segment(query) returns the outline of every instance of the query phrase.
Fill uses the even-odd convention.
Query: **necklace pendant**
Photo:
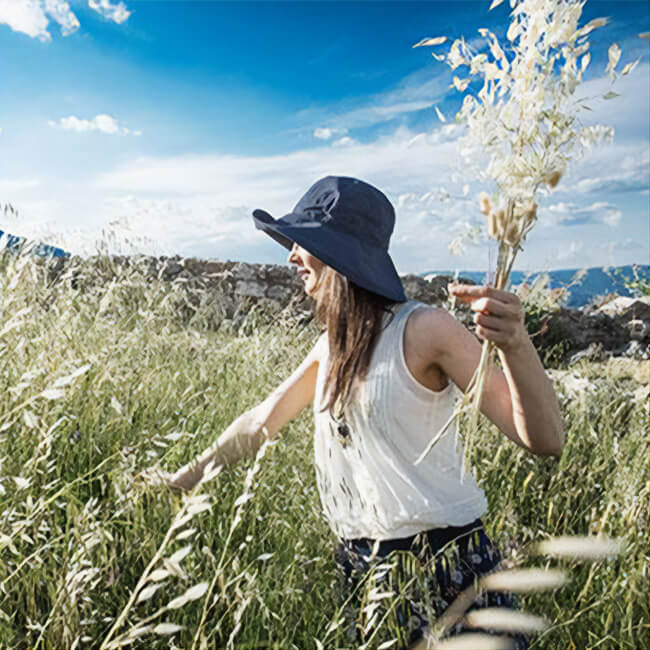
[[[349,445],[350,441],[350,431],[348,425],[344,422],[337,424],[337,435],[339,442],[344,449]]]

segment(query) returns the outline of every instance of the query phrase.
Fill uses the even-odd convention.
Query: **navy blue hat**
[[[397,302],[405,302],[406,298],[400,278],[388,253],[389,240],[394,227],[395,215],[393,207],[385,195],[373,186],[354,178],[328,176],[316,182],[299,201],[292,212],[277,220],[263,210],[254,210],[253,216],[256,227],[266,233],[286,248],[291,249],[294,242],[343,275],[356,285]]]

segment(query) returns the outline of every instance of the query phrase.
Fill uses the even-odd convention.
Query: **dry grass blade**
[[[22,325],[4,335],[0,468],[0,648],[75,649],[100,646],[107,629],[135,590],[133,608],[105,648],[190,647],[192,635],[207,600],[207,615],[197,647],[225,648],[233,630],[232,646],[244,647],[249,639],[273,639],[277,648],[321,647],[352,647],[356,591],[342,603],[338,570],[329,556],[329,531],[321,513],[311,455],[311,414],[305,411],[283,441],[283,453],[270,459],[254,498],[240,506],[243,513],[216,572],[234,509],[246,468],[228,472],[218,498],[173,496],[164,490],[133,490],[134,473],[141,467],[176,466],[182,445],[199,446],[305,358],[317,337],[315,323],[290,329],[275,323],[270,331],[231,329],[228,320],[215,332],[207,321],[197,325],[201,339],[178,318],[178,290],[123,274],[113,286],[107,312],[96,315],[110,277],[88,286],[94,270],[51,286],[44,266],[34,264],[35,279],[25,266],[18,283],[10,290],[11,268],[0,274],[0,328],[21,309],[32,306]],[[554,622],[535,642],[542,649],[601,647],[650,648],[650,604],[646,596],[649,548],[650,474],[647,452],[649,362],[614,357],[605,363],[585,362],[568,372],[587,385],[561,403],[569,441],[559,464],[542,462],[503,442],[495,428],[476,438],[472,460],[492,508],[490,530],[502,541],[524,542],[506,560],[514,568],[529,556],[528,534],[538,541],[561,535],[606,533],[622,543],[626,562],[569,563],[571,580],[561,593],[527,597],[528,610]],[[497,573],[476,586],[519,593],[558,588],[567,580],[564,573],[537,571]],[[387,611],[401,600],[381,597],[396,586],[388,580],[398,561],[375,558],[373,603]],[[378,616],[366,649],[389,645],[391,619]],[[432,617],[428,646],[450,647],[449,630]],[[143,558],[153,558],[172,519],[170,543],[142,582]],[[198,527],[201,514],[187,515],[189,508],[211,502],[214,524]],[[191,542],[194,550],[178,564],[164,559]],[[463,621],[469,608],[459,601],[446,621]],[[476,636],[454,637],[453,645],[475,649]],[[160,635],[163,623],[186,625],[172,637]],[[46,400],[40,392],[49,388],[66,390],[59,400]],[[212,595],[201,586],[187,593],[195,582],[213,578]],[[77,380],[69,381],[70,375],[87,363],[93,366]],[[624,421],[616,415],[621,405],[633,409]],[[364,626],[379,608],[368,608],[368,616],[359,609]],[[85,503],[92,504],[93,516],[83,515]],[[69,287],[73,279],[87,288]],[[181,502],[186,509],[173,519]]]
[[[484,28],[478,30],[489,42],[490,56],[467,46],[464,38],[455,39],[445,55],[436,55],[437,59],[447,62],[452,71],[463,65],[470,67],[466,81],[454,79],[454,86],[464,94],[472,81],[483,81],[483,87],[477,94],[467,92],[455,121],[467,125],[467,133],[459,147],[459,153],[466,163],[466,171],[472,171],[480,182],[488,180],[496,186],[494,201],[481,198],[481,212],[488,217],[487,234],[499,243],[493,289],[507,291],[514,262],[528,235],[538,220],[537,198],[557,186],[569,163],[583,155],[585,147],[613,138],[613,131],[604,126],[575,128],[580,108],[590,108],[575,100],[574,93],[583,81],[583,73],[589,62],[588,43],[587,34],[608,22],[608,18],[597,18],[578,30],[583,3],[560,0],[511,0],[511,22],[502,48],[496,35]],[[466,470],[477,437],[478,419],[484,389],[497,339],[484,329],[476,331],[484,341],[472,392],[472,415],[464,437]],[[475,229],[470,223],[450,245],[451,252],[460,252],[485,229]],[[616,78],[616,69],[621,57],[621,48],[615,43],[609,47],[607,72],[613,82]],[[479,150],[490,158],[488,165],[475,165],[474,160]],[[491,0],[489,11],[500,5],[505,0]],[[561,57],[566,62],[560,71],[555,64]],[[631,72],[635,63],[625,66],[624,74]],[[433,106],[440,120],[446,120],[438,108]],[[500,355],[506,347],[499,342]],[[417,45],[428,43],[426,38]]]
[[[560,570],[522,569],[514,569],[491,574],[482,578],[479,582],[480,588],[487,591],[504,591],[518,593],[524,593],[556,589],[565,585],[569,580],[566,572]]]
[[[427,640],[422,640],[419,644],[415,646],[415,650],[513,650],[515,646],[513,640],[506,637],[477,633],[467,633],[454,637],[436,642],[432,645]]]
[[[182,607],[188,602],[199,599],[204,595],[208,588],[208,582],[202,582],[190,588],[182,595],[169,602],[167,606],[168,609],[176,609]]]
[[[142,602],[152,597],[155,593],[163,584],[155,584],[145,588],[139,593],[136,603]]]
[[[451,415],[445,423],[432,439],[428,443],[425,449],[421,453],[419,457],[415,460],[414,465],[419,465],[429,453],[446,432],[447,432],[454,421],[463,409],[465,405],[465,399],[459,406],[457,403]]]
[[[447,39],[446,35],[441,37],[425,38],[420,41],[412,46],[413,48],[417,47],[426,46],[433,46],[438,45],[444,43]]]
[[[471,611],[466,615],[465,620],[468,626],[481,629],[490,629],[505,632],[515,632],[530,633],[542,631],[548,627],[549,623],[544,618],[515,610],[510,610],[500,607],[495,607]]]
[[[539,542],[536,547],[536,552],[540,554],[571,559],[579,559],[595,561],[603,559],[607,559],[615,557],[620,554],[621,548],[620,541],[604,537],[584,537],[562,536]]]
[[[462,619],[465,613],[469,608],[476,597],[478,592],[474,585],[470,585],[467,589],[460,593],[438,620],[436,621],[432,630],[434,638],[438,638],[444,634],[444,632],[450,629]]]
[[[161,623],[155,626],[152,633],[163,635],[170,635],[180,631],[184,629],[184,627],[180,625],[164,622],[166,623]]]

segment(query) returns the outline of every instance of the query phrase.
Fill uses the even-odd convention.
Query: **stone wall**
[[[152,258],[152,272],[169,281],[185,280],[190,281],[201,279],[203,286],[216,288],[224,292],[230,305],[229,318],[238,311],[241,303],[259,305],[272,311],[280,311],[285,308],[309,309],[313,303],[304,293],[303,284],[293,267],[267,264],[252,264],[241,262],[225,262],[197,260],[193,258]],[[446,298],[446,287],[451,277],[439,276],[429,281],[414,275],[404,275],[402,279],[407,297],[431,304],[441,304]]]
[[[114,268],[136,264],[143,264],[151,276],[185,287],[190,299],[195,298],[199,291],[218,292],[223,308],[223,316],[237,326],[245,317],[252,305],[258,305],[265,313],[272,314],[285,310],[306,319],[310,318],[313,302],[306,294],[294,268],[282,265],[255,264],[227,261],[208,261],[191,258],[141,258],[115,257],[110,260]],[[611,303],[596,310],[586,311],[565,309],[537,316],[535,324],[529,323],[529,330],[539,351],[555,348],[562,360],[576,360],[582,357],[597,359],[613,355],[625,355],[640,359],[650,359],[650,299],[623,301]],[[452,278],[448,276],[434,276],[428,280],[414,275],[404,275],[402,279],[407,297],[435,306],[444,303],[447,297],[446,286]],[[472,314],[468,308],[461,306],[456,311],[457,316],[467,327],[473,327]],[[70,261],[57,260],[55,273],[60,273]],[[107,279],[99,274],[97,282]],[[471,280],[458,279],[472,284]]]

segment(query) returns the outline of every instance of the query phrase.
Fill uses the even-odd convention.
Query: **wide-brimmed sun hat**
[[[407,299],[400,279],[388,252],[389,241],[395,224],[395,213],[392,205],[385,195],[376,188],[360,180],[347,177],[328,176],[317,181],[298,202],[292,212],[276,220],[267,211],[255,210],[253,216],[256,228],[262,230],[286,248],[291,249],[294,242],[362,288],[398,302],[403,302]]]

